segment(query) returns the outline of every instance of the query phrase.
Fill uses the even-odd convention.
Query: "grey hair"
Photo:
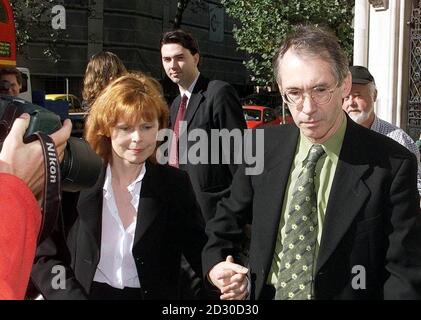
[[[331,32],[325,29],[311,25],[298,25],[286,38],[279,48],[273,59],[274,75],[279,86],[281,86],[281,80],[280,67],[282,59],[288,50],[292,49],[298,54],[313,57],[318,57],[330,63],[334,77],[340,86],[349,73],[349,64],[348,59],[344,51],[339,45],[337,37]]]
[[[373,97],[377,89],[376,84],[374,82],[370,82],[367,84],[369,87],[370,93]]]

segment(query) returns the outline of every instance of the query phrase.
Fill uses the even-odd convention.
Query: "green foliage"
[[[335,31],[349,58],[352,58],[353,35],[352,24],[354,0],[309,0],[305,1],[299,0],[221,0],[221,4],[225,6],[226,13],[239,23],[234,25],[233,32],[238,45],[237,49],[247,52],[247,59],[244,63],[251,74],[251,80],[257,85],[269,85],[273,83],[272,60],[280,43],[288,32],[292,29],[294,25],[311,23],[326,26]]]
[[[61,30],[54,30],[51,25],[51,22],[53,15],[51,11],[54,5],[59,3],[55,0],[10,0],[10,3],[13,9],[16,29],[16,41],[18,53],[25,54],[26,44],[29,42],[42,42],[47,44],[43,50],[43,54],[56,62],[57,62],[60,57],[56,49],[56,45],[62,38],[68,36]]]

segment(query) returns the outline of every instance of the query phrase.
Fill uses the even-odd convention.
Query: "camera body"
[[[61,187],[63,191],[72,192],[76,192],[94,185],[97,180],[102,168],[102,160],[90,147],[85,140],[73,137],[70,137],[65,150],[63,160],[60,167],[61,175]],[[30,116],[30,123],[24,137],[24,142],[29,142],[34,140],[33,133],[40,131],[47,134],[51,134],[61,128],[61,124],[60,117],[54,113],[21,99],[4,95],[0,95],[0,136],[4,139],[11,127],[15,119],[23,113],[28,113]],[[0,150],[3,141],[0,141]]]

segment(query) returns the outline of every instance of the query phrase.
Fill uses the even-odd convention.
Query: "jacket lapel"
[[[357,125],[348,117],[347,127],[340,155],[327,206],[316,270],[317,273],[333,252],[359,212],[366,200],[370,196],[370,192],[363,180],[363,176],[370,167],[366,160],[361,161],[359,155],[368,153],[362,146],[363,137],[359,137],[360,130],[357,129]]]
[[[174,126],[175,122],[179,107],[181,99],[180,95],[176,97],[171,105],[170,111],[170,115],[171,127],[172,129]]]
[[[204,91],[206,91],[209,82],[207,79],[200,75],[196,84],[194,87],[192,94],[189,100],[185,116],[185,121],[187,121],[187,126],[188,128],[191,123],[193,118],[200,105],[201,102],[204,97]]]
[[[139,202],[138,213],[133,248],[145,234],[148,229],[154,221],[158,214],[162,213],[165,207],[165,205],[159,197],[159,187],[158,183],[162,183],[160,176],[159,167],[149,162],[145,162],[146,166],[146,173],[144,178],[142,184]]]
[[[254,217],[259,223],[255,230],[259,230],[257,236],[261,244],[258,248],[262,251],[258,254],[261,258],[265,268],[264,273],[264,279],[266,279],[271,266],[279,227],[284,196],[289,176],[290,169],[293,162],[299,134],[298,128],[291,126],[292,133],[287,135],[289,139],[282,139],[282,136],[277,139],[268,139],[272,145],[274,141],[277,141],[276,152],[270,155],[276,160],[271,164],[271,159],[265,165],[265,170],[263,175],[257,179],[264,179],[260,182],[265,186],[265,191],[260,205],[264,210],[259,211],[259,217]],[[272,199],[280,199],[280,201],[275,201]]]

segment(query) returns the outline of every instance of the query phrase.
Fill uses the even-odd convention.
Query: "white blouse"
[[[140,288],[140,284],[135,262],[132,251],[137,220],[137,214],[135,217],[133,223],[125,229],[119,215],[115,200],[112,184],[112,178],[110,165],[108,165],[106,171],[106,176],[103,188],[102,228],[100,256],[100,260],[95,273],[94,281],[98,282],[105,283],[115,288],[122,289],[125,287],[136,288]],[[137,213],[138,209],[142,180],[146,172],[145,164],[138,176],[127,188],[132,197],[131,203]]]

